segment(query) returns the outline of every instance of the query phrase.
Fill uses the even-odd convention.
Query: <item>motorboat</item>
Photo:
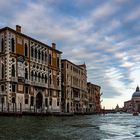
[[[134,112],[133,115],[134,116],[138,116],[140,114],[138,112]]]

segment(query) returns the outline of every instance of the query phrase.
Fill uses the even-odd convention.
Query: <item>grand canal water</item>
[[[140,116],[133,116],[130,114],[121,114],[117,114],[95,115],[78,116],[66,117],[27,117],[27,116],[19,118],[15,117],[0,117],[0,140],[124,140],[139,140],[140,138]]]

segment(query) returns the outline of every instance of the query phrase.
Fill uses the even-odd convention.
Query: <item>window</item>
[[[38,75],[38,80],[40,83],[40,72]]]
[[[4,97],[1,98],[1,103],[4,104]]]
[[[49,79],[50,85],[51,83],[51,76],[50,74]]]
[[[4,41],[2,37],[1,44],[1,52],[5,51],[4,50]]]
[[[12,52],[15,52],[15,42],[13,37],[11,40],[11,48]]]
[[[28,99],[25,99],[25,104],[28,104]]]
[[[40,59],[40,49],[38,52],[38,59]]]
[[[44,61],[44,52],[42,50],[42,61]]]
[[[45,101],[45,106],[48,107],[48,98],[46,98]]]
[[[45,62],[47,62],[47,53],[45,51]]]
[[[31,104],[29,105],[33,106],[34,104],[34,97],[32,95],[30,99],[31,99]]]
[[[51,54],[49,54],[49,62],[50,66],[51,64],[52,59]]]
[[[3,79],[5,74],[4,73],[4,64],[2,64],[2,79]]]
[[[35,71],[35,80],[37,80],[37,73]]]
[[[59,67],[59,57],[57,57],[57,67]]]
[[[26,67],[25,70],[25,79],[28,79],[28,71]]]
[[[27,87],[25,87],[25,93],[28,94],[29,88]]]
[[[59,87],[59,76],[57,79],[57,84]]]
[[[64,68],[64,64],[62,62],[61,67],[62,68]]]
[[[3,92],[5,90],[4,85],[1,85],[1,91]]]
[[[57,106],[59,106],[59,101],[57,101]]]
[[[25,55],[27,58],[28,54],[28,50],[27,43],[25,43]]]
[[[33,70],[31,73],[31,79],[33,82]]]
[[[15,67],[16,66],[12,65],[12,77],[15,77]]]
[[[49,104],[51,107],[52,103],[52,99],[50,99]]]
[[[31,47],[31,57],[33,57],[33,47]]]
[[[15,97],[12,98],[12,103],[15,103]]]
[[[12,92],[16,92],[16,87],[13,83],[12,88]]]
[[[45,75],[45,83],[47,83],[47,75]]]
[[[35,48],[35,57],[37,60],[37,48]]]

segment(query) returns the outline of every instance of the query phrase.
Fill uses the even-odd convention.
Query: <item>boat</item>
[[[133,115],[134,116],[138,116],[140,114],[138,112],[134,112]]]

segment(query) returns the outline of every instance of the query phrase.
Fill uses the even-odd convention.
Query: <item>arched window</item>
[[[4,85],[1,85],[1,90],[2,92],[5,91]]]
[[[25,43],[25,55],[27,58],[28,54],[28,50],[27,43]]]
[[[50,66],[51,64],[52,59],[51,54],[49,54],[49,62]]]
[[[12,52],[15,52],[15,42],[13,37],[11,40],[11,48]]]
[[[31,71],[31,79],[33,82],[33,71]]]
[[[30,106],[33,106],[34,104],[34,98],[35,97],[31,96],[30,101]]]
[[[35,48],[35,57],[37,60],[37,48]]]
[[[3,79],[5,75],[4,72],[4,64],[2,64],[2,70],[1,68],[2,72],[2,79]]]
[[[1,44],[1,52],[4,52],[4,41],[2,37]]]
[[[31,57],[33,57],[33,47],[31,47]]]
[[[42,83],[44,83],[44,74],[42,74]]]
[[[47,75],[45,75],[45,83],[47,83]]]
[[[40,83],[40,72],[38,75],[38,80]]]
[[[35,71],[35,80],[37,80],[37,73]]]
[[[28,71],[26,67],[25,70],[25,79],[28,79]]]
[[[12,77],[15,77],[15,67],[16,66],[12,65]]]
[[[44,52],[42,50],[42,61],[44,61]]]
[[[49,82],[51,86],[51,79],[52,81],[51,76],[50,74],[49,78]]]
[[[40,49],[38,52],[38,59],[40,59]]]
[[[59,76],[57,79],[57,84],[59,87]]]

